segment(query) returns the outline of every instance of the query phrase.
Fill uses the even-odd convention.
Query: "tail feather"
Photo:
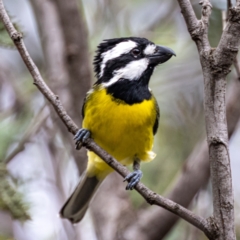
[[[60,214],[62,218],[66,218],[70,220],[72,223],[76,223],[80,221],[84,216],[87,210],[89,204],[95,192],[102,181],[100,181],[95,177],[89,177],[85,175],[78,185],[74,192],[73,193],[66,202],[60,211]]]

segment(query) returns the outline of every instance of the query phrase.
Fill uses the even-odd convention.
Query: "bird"
[[[75,136],[77,150],[90,137],[101,147],[105,150],[117,160],[124,165],[133,165],[133,172],[126,176],[124,181],[129,181],[125,190],[132,190],[140,180],[143,174],[140,168],[141,162],[147,162],[153,160],[156,155],[152,150],[154,138],[158,128],[160,112],[157,102],[149,86],[150,79],[156,66],[169,60],[172,56],[176,56],[175,52],[171,49],[165,46],[157,45],[145,38],[137,37],[127,37],[123,38],[116,38],[104,40],[98,45],[95,57],[93,62],[95,74],[97,80],[86,95],[82,109],[82,116],[83,118],[82,127]],[[75,190],[60,210],[60,217],[69,219],[73,224],[82,220],[88,208],[89,204],[97,189],[107,175],[114,170],[92,151],[88,151],[88,163],[87,168]]]

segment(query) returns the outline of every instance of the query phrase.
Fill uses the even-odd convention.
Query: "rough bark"
[[[207,137],[209,151],[210,169],[212,182],[213,194],[214,217],[213,221],[219,229],[219,235],[217,239],[221,240],[226,239],[232,240],[236,239],[234,227],[234,212],[232,183],[228,143],[228,137],[226,115],[225,93],[226,91],[226,77],[233,62],[236,57],[240,43],[240,23],[239,19],[240,15],[239,0],[235,7],[231,8],[227,25],[223,33],[220,41],[216,49],[211,49],[208,39],[208,22],[211,12],[211,6],[210,1],[206,0],[201,1],[202,9],[202,17],[199,22],[194,15],[191,4],[188,0],[178,0],[180,6],[191,36],[197,45],[203,72],[204,81],[205,103],[205,114]]]

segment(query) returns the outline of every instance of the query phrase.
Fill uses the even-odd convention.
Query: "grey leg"
[[[79,150],[82,146],[82,145],[90,136],[91,135],[89,130],[85,129],[81,128],[83,129],[78,130],[78,131],[74,137],[75,142],[76,141],[75,145],[76,143],[76,149]]]
[[[126,190],[133,190],[133,189],[140,180],[142,178],[143,174],[141,170],[140,169],[140,161],[137,157],[134,161],[133,165],[133,169],[134,171],[125,177],[124,181],[128,181],[128,183],[126,187]]]

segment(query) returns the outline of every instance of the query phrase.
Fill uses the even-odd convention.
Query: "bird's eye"
[[[137,48],[136,48],[131,51],[131,52],[134,57],[138,57],[140,55],[141,51]]]

